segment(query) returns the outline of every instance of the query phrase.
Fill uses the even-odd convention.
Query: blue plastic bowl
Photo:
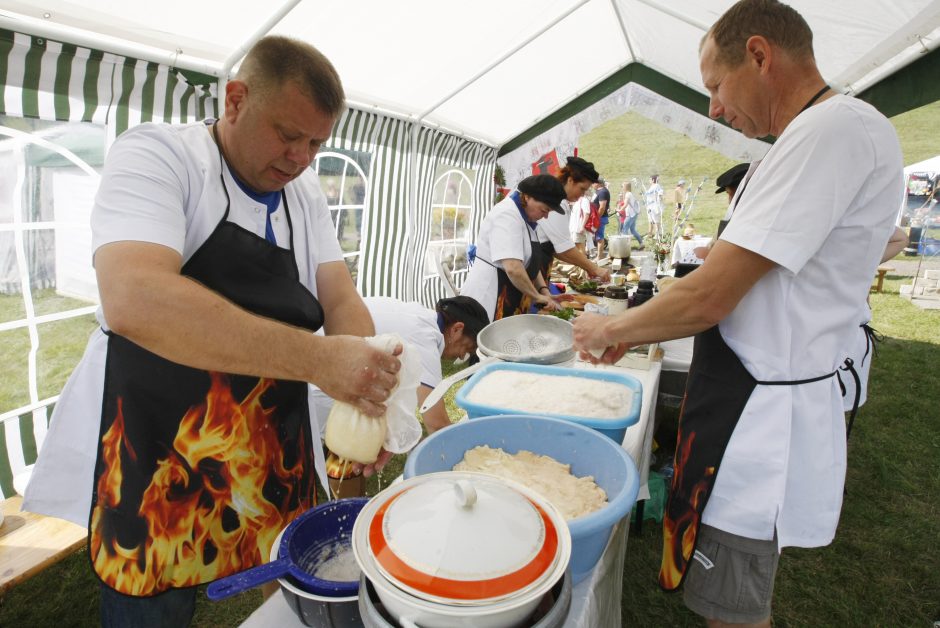
[[[642,404],[642,385],[638,379],[625,373],[596,369],[587,369],[520,363],[501,362],[487,365],[472,376],[456,395],[456,404],[466,410],[469,418],[474,419],[485,416],[506,415],[519,415],[521,410],[471,402],[467,397],[473,389],[486,375],[495,371],[519,371],[539,373],[558,376],[568,376],[612,382],[623,385],[633,391],[634,396],[632,406],[617,417],[595,418],[548,413],[539,416],[562,419],[592,428],[609,437],[619,445],[623,442],[626,429],[638,422]]]
[[[602,509],[567,522],[572,538],[570,567],[574,583],[580,582],[591,572],[606,547],[613,527],[632,510],[639,488],[639,475],[634,461],[621,446],[594,430],[565,420],[527,415],[503,415],[482,418],[457,424],[434,433],[415,448],[408,457],[404,470],[404,478],[442,471],[450,471],[463,457],[466,451],[480,445],[500,448],[509,453],[525,450],[550,457],[571,467],[572,474],[579,477],[589,475],[608,495],[608,504]]]

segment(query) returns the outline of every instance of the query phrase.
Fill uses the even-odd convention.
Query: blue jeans
[[[103,584],[100,587],[100,606],[101,624],[103,628],[179,628],[189,626],[193,617],[197,592],[197,586],[183,589],[172,589],[152,597],[135,597],[122,594]]]
[[[643,242],[642,236],[637,232],[636,223],[639,215],[635,215],[632,217],[628,217],[625,221],[621,222],[620,229],[620,235],[627,235],[628,230],[634,236],[638,243],[642,246]]]

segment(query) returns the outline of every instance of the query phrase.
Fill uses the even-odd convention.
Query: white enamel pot
[[[401,624],[429,628],[450,628],[456,626],[480,628],[509,628],[519,625],[531,616],[547,592],[563,578],[570,558],[571,540],[563,515],[545,499],[520,484],[484,474],[448,471],[414,477],[388,487],[366,504],[353,529],[353,552],[364,575],[372,584],[385,609]]]

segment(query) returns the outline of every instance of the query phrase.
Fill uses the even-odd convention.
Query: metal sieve
[[[500,319],[490,324],[480,331],[477,338],[478,348],[483,355],[500,359],[506,361],[539,364],[556,364],[570,360],[574,357],[573,340],[573,327],[571,323],[554,316],[530,314],[523,314]]]

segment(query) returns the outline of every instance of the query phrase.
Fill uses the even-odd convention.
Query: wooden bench
[[[876,273],[875,282],[870,290],[880,293],[883,291],[883,286],[884,278],[887,273],[895,270],[894,267],[881,265],[877,268]]]
[[[0,503],[4,517],[0,530],[0,595],[10,587],[22,582],[43,569],[61,560],[85,545],[88,533],[86,528],[64,520],[28,512],[21,511],[22,499],[19,495],[13,495]]]

